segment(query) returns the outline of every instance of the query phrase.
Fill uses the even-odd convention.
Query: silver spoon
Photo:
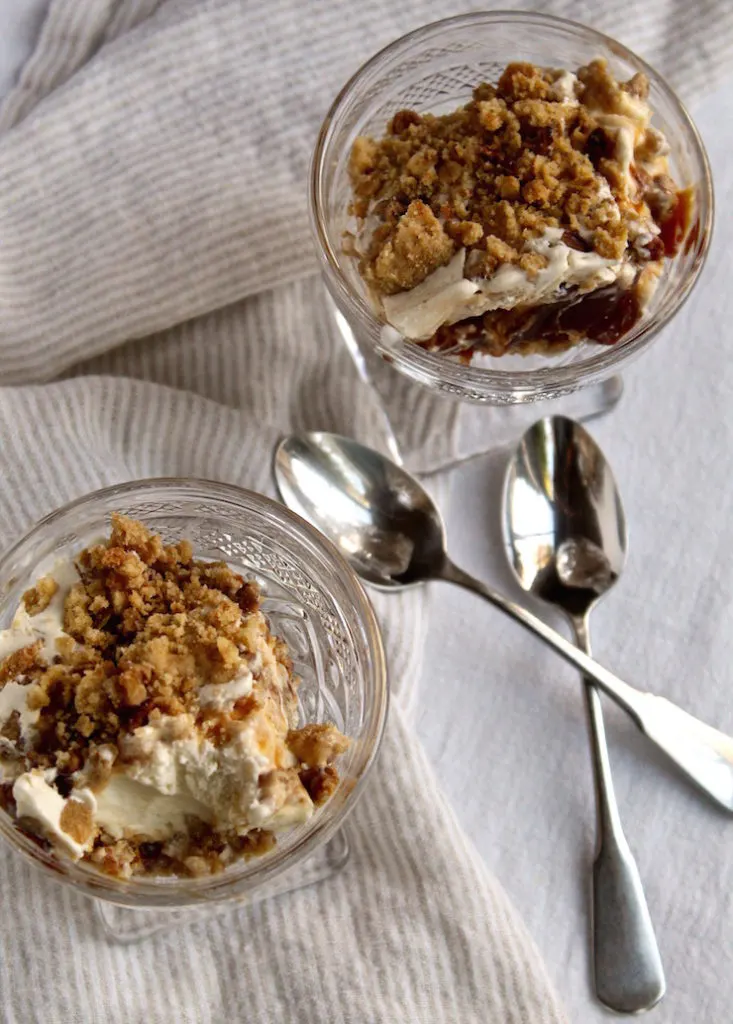
[[[352,440],[329,433],[296,433],[283,440],[275,452],[275,477],[284,503],[327,535],[363,579],[383,589],[400,588],[436,579],[457,584],[485,598],[531,631],[592,680],[631,716],[639,728],[694,782],[727,811],[733,811],[733,738],[704,724],[665,699],[631,687],[529,611],[455,566],[447,555],[443,521],[431,498],[410,474],[379,453]]]
[[[558,416],[540,420],[525,432],[508,466],[504,494],[504,534],[509,560],[522,588],[565,612],[574,628],[577,645],[590,655],[589,616],[594,605],[616,583],[626,561],[627,535],[624,511],[611,469],[590,435],[576,422]],[[654,1006],[665,993],[664,972],[638,869],[625,837],[616,802],[605,735],[601,698],[594,684],[586,679],[585,693],[592,752],[597,811],[597,847],[592,876],[592,911],[594,980],[598,1000],[619,1013],[636,1013]]]

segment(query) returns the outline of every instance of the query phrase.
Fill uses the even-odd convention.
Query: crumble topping
[[[574,73],[522,63],[509,63],[496,84],[478,84],[468,105],[441,116],[404,109],[393,116],[383,138],[357,137],[348,163],[357,231],[345,240],[346,251],[353,253],[379,315],[403,335],[431,349],[462,350],[465,360],[478,348],[493,355],[561,348],[585,338],[612,344],[636,322],[660,275],[665,257],[674,255],[689,223],[690,194],[680,192],[668,173],[668,142],[651,124],[647,79],[641,73],[618,83],[600,58]]]
[[[110,539],[81,550],[74,563],[56,567],[26,591],[11,628],[0,634],[0,802],[25,832],[115,876],[168,873],[198,875],[218,872],[239,857],[261,854],[272,848],[276,832],[306,819],[340,784],[335,762],[350,741],[331,723],[298,724],[297,683],[286,645],[272,633],[260,606],[259,588],[225,564],[195,560],[189,541],[168,545],[138,522],[113,514]]]

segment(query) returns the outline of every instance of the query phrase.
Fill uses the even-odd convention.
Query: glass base
[[[433,392],[404,376],[387,364],[368,342],[361,341],[324,286],[323,293],[328,309],[328,320],[337,342],[345,346],[365,387],[369,388],[376,399],[371,405],[373,412],[369,426],[371,438],[358,438],[381,449],[398,463],[418,473],[430,474],[515,442],[532,423],[547,415],[563,415],[583,422],[609,412],[618,404],[623,392],[623,380],[617,376],[550,400],[500,405],[475,404]]]
[[[105,938],[113,944],[130,944],[138,942],[160,932],[198,923],[236,910],[255,907],[263,901],[318,883],[332,877],[342,870],[348,861],[350,852],[347,836],[343,829],[302,864],[280,876],[253,893],[226,902],[175,909],[163,907],[136,909],[94,899],[93,912],[101,924]]]
[[[582,422],[586,422],[612,411],[623,396],[623,380],[619,374],[603,381],[561,397],[549,400],[502,406],[465,406],[459,413],[458,441],[459,453],[448,464],[455,465],[477,457],[489,451],[516,444],[523,433],[534,423],[543,417],[558,415]],[[490,438],[490,445],[485,442],[486,437]]]

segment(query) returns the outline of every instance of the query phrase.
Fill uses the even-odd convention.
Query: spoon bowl
[[[352,440],[329,433],[315,432],[293,436],[278,447],[275,458],[275,474],[282,498],[290,508],[315,525],[332,541],[364,580],[383,589],[401,588],[422,582],[443,562],[446,542],[443,522],[430,496],[411,475],[375,451]]]
[[[573,617],[587,615],[596,602],[615,584],[624,567],[627,547],[627,526],[620,495],[610,466],[588,432],[576,421],[556,416],[540,420],[527,430],[510,462],[505,480],[503,508],[503,527],[508,558],[522,588]]]

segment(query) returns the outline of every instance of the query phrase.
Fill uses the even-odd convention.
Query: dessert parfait
[[[469,103],[451,113],[437,115],[402,109],[392,117],[382,138],[360,136],[353,144],[349,165],[353,229],[345,234],[345,249],[356,261],[377,316],[401,336],[429,350],[457,354],[467,363],[475,354],[552,353],[587,340],[610,346],[624,336],[643,315],[668,259],[674,258],[691,222],[691,191],[679,189],[670,175],[668,141],[651,123],[648,80],[641,72],[624,82],[615,80],[605,60],[598,59],[574,71],[510,63],[495,84],[478,83]]]
[[[274,845],[276,832],[306,820],[339,784],[335,759],[346,750],[349,741],[332,723],[298,725],[297,678],[284,643],[271,633],[256,586],[224,563],[195,560],[189,542],[166,545],[140,523],[115,514],[110,537],[79,552],[76,559],[55,564],[24,595],[11,626],[0,634],[0,801],[22,831],[73,859],[87,861],[112,876],[205,875],[219,872],[239,858],[264,853]]]

